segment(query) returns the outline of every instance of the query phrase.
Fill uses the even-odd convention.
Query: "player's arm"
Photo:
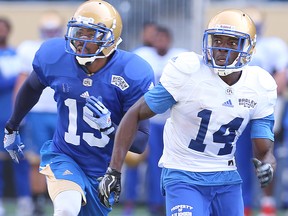
[[[32,72],[31,74],[23,84],[18,93],[16,97],[14,105],[14,109],[12,115],[8,121],[5,126],[4,147],[10,155],[15,162],[19,163],[19,159],[23,159],[23,153],[22,149],[25,147],[21,141],[19,133],[19,126],[21,122],[24,117],[37,102],[42,92],[45,87],[41,84],[35,72]]]
[[[7,123],[7,125],[10,129],[14,130],[18,130],[18,128],[21,122],[24,117],[32,108],[38,101],[42,92],[45,87],[39,80],[37,74],[33,71],[28,77],[20,88],[15,100],[13,112],[10,118]]]
[[[115,141],[112,155],[112,159],[110,163],[110,167],[120,172],[126,155],[131,146],[135,136],[138,130],[138,123],[142,120],[150,118],[156,114],[150,109],[145,100],[142,96],[128,111],[124,116],[120,123],[115,136]]]
[[[176,102],[171,94],[159,83],[153,89],[149,91],[134,104],[127,112],[122,119],[116,132],[115,140],[114,145],[110,167],[119,171],[120,171],[125,159],[126,154],[132,143],[135,138],[135,135],[138,129],[139,122],[152,117],[157,114],[163,113],[173,106]]]
[[[266,186],[271,182],[273,177],[273,173],[276,168],[276,162],[275,157],[273,153],[274,143],[274,135],[273,131],[274,121],[274,115],[270,115],[261,119],[252,120],[251,129],[251,135],[252,141],[254,145],[254,154],[255,158],[253,158],[253,162],[255,166],[258,178],[262,187]]]
[[[110,208],[112,204],[111,203],[111,195],[114,200],[114,202],[118,203],[121,190],[121,168],[124,162],[127,153],[131,146],[137,132],[138,128],[138,123],[142,120],[147,119],[155,115],[146,103],[143,95],[127,112],[122,119],[120,123],[116,132],[113,150],[112,157],[110,164],[104,176],[100,178],[99,187],[99,193],[98,195],[100,200],[106,207]]]
[[[13,101],[15,101],[17,94],[19,91],[21,87],[27,78],[29,74],[25,73],[20,73],[17,78],[16,81],[13,92]]]

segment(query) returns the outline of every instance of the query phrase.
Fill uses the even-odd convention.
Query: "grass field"
[[[6,211],[6,212],[5,216],[15,216],[15,209],[16,211],[15,200],[13,199],[6,199],[4,200],[4,204]],[[128,215],[131,216],[150,216],[145,205],[138,205],[138,206],[133,215]],[[128,216],[123,214],[123,209],[121,204],[117,204],[109,216]],[[52,205],[50,201],[48,201],[45,209],[46,215],[44,216],[52,216],[53,214]],[[283,211],[279,211],[277,215],[278,216],[288,216],[288,212],[284,213]],[[258,216],[259,214],[256,210],[253,215],[254,216]]]

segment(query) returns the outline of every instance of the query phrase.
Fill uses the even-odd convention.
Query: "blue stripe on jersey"
[[[144,97],[146,102],[149,107],[154,113],[159,114],[163,113],[173,106],[176,102],[171,94],[165,89],[161,83],[158,83],[154,88],[149,91],[145,93]]]
[[[274,141],[274,135],[273,131],[274,121],[274,115],[272,114],[270,115],[260,119],[251,120],[251,138],[266,138],[271,140]]]
[[[162,179],[162,184],[163,184],[161,188],[165,188],[166,185],[171,184],[176,184],[180,182],[184,182],[190,184],[200,185],[205,186],[227,185],[236,184],[242,183],[242,180],[237,170],[230,171],[210,172],[192,172],[174,169],[163,168],[161,177]]]

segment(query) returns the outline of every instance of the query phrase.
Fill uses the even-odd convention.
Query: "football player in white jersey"
[[[247,66],[251,59],[256,43],[256,32],[254,23],[248,15],[239,10],[224,10],[211,19],[203,37],[203,56],[191,52],[183,53],[172,59],[165,67],[159,83],[132,106],[122,120],[118,128],[110,166],[99,185],[100,196],[105,199],[109,199],[110,193],[119,192],[120,181],[119,174],[126,154],[132,142],[139,121],[171,109],[171,115],[166,122],[164,130],[164,147],[163,154],[158,165],[163,168],[161,179],[161,189],[166,198],[166,214],[170,216],[183,215],[203,216],[214,215],[221,216],[226,215],[243,216],[244,211],[241,186],[242,180],[238,173],[234,158],[237,140],[246,126],[250,121],[252,126],[251,133],[255,157],[253,161],[261,187],[265,187],[271,182],[276,165],[275,158],[273,154],[274,136],[273,131],[275,102],[277,97],[277,85],[269,73],[257,66]]]

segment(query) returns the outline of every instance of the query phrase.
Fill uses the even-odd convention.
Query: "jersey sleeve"
[[[199,70],[200,66],[199,56],[195,53],[191,52],[184,52],[186,53],[182,53],[175,57],[169,60],[163,71],[163,73],[160,79],[160,81],[163,86],[173,97],[176,101],[180,100],[183,95],[182,88],[188,80],[190,80],[193,74],[194,73]]]
[[[39,60],[40,56],[39,55],[39,50],[38,53],[37,51],[34,59],[33,62],[33,69],[36,73],[38,76],[39,80],[44,86],[48,86],[48,82],[47,81],[44,73],[43,72],[41,65],[41,61]]]
[[[38,76],[41,83],[45,86],[49,86],[50,84],[49,76],[51,76],[50,72],[51,73],[55,73],[56,69],[59,68],[57,64],[58,61],[62,58],[65,51],[64,46],[65,48],[65,40],[61,38],[54,38],[47,40],[41,44],[40,48],[37,51],[34,58],[32,65],[33,65],[33,69],[36,73]],[[67,64],[63,63],[62,68],[64,69],[62,70],[67,70]],[[47,67],[49,67],[49,70],[47,70]],[[52,68],[55,67],[57,68]]]
[[[158,83],[154,88],[147,92],[144,96],[146,102],[149,107],[154,113],[159,114],[163,113],[173,106],[176,102],[170,93],[163,87],[161,83]]]

